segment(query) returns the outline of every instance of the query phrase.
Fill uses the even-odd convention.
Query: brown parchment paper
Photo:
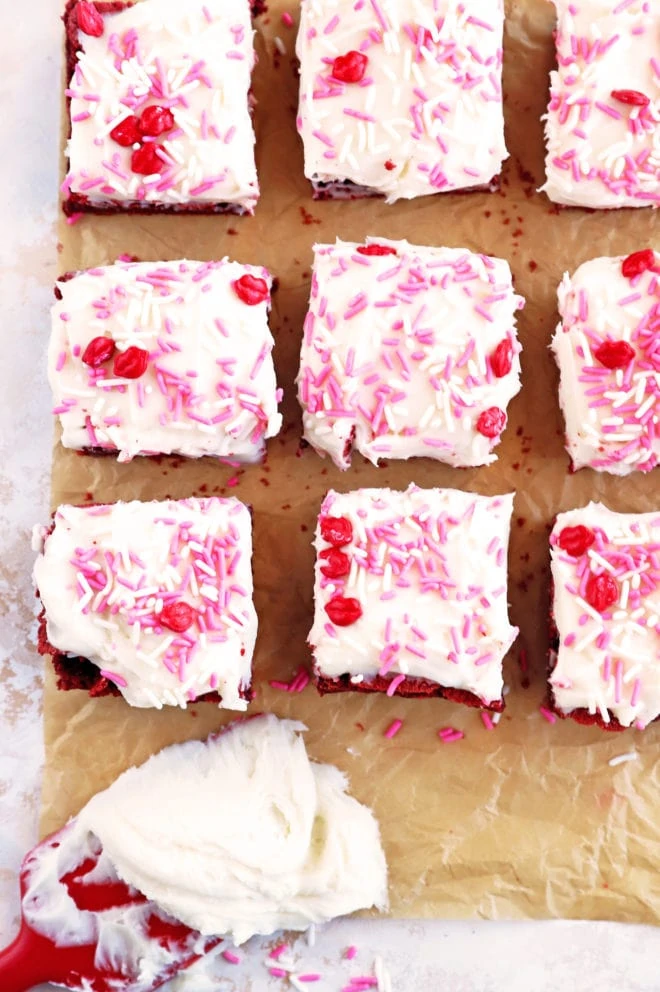
[[[508,146],[511,153],[498,194],[441,195],[388,206],[379,201],[314,203],[303,175],[302,151],[295,130],[294,32],[280,21],[284,9],[298,16],[295,0],[271,0],[269,13],[257,19],[256,123],[262,196],[254,218],[85,217],[74,227],[62,227],[61,271],[108,263],[125,251],[146,260],[231,257],[268,266],[280,279],[272,316],[278,377],[285,391],[283,435],[270,443],[267,464],[240,469],[238,487],[225,488],[234,470],[211,461],[141,460],[120,467],[112,458],[82,457],[54,445],[52,501],[147,499],[231,492],[254,507],[255,583],[260,632],[255,660],[257,696],[252,708],[300,718],[310,727],[306,745],[314,758],[335,763],[349,774],[353,794],[373,807],[379,818],[391,874],[391,911],[394,916],[508,918],[560,917],[660,922],[660,806],[659,725],[615,735],[561,721],[551,727],[541,717],[547,645],[548,529],[555,512],[599,498],[616,510],[643,511],[659,506],[658,473],[621,480],[587,470],[571,475],[563,447],[556,372],[547,347],[556,321],[556,288],[563,272],[594,256],[660,245],[657,216],[648,210],[608,212],[560,211],[534,190],[543,183],[543,137],[540,119],[547,101],[555,11],[547,0],[507,1],[505,84]],[[300,415],[293,387],[310,279],[312,243],[369,236],[406,237],[413,242],[467,247],[507,258],[528,304],[519,321],[523,353],[523,391],[513,403],[497,466],[459,471],[422,459],[374,469],[356,455],[350,472],[342,473],[308,449],[299,456]],[[415,701],[353,695],[319,698],[311,687],[294,697],[268,687],[269,678],[289,679],[299,664],[309,662],[306,636],[311,624],[313,557],[310,544],[319,503],[329,486],[344,491],[362,486],[405,487],[411,480],[423,486],[452,486],[487,494],[517,490],[510,555],[510,610],[531,660],[527,689],[514,650],[505,668],[510,691],[506,713],[495,732],[485,731],[477,712],[438,700]],[[187,712],[132,710],[120,699],[89,700],[82,692],[56,693],[50,671],[46,688],[46,768],[43,799],[42,831],[54,830],[127,767],[172,741],[203,737],[233,717],[210,704],[195,704]],[[442,745],[435,733],[448,723],[465,730],[465,741]],[[397,737],[387,742],[382,733],[397,716],[405,723]],[[610,768],[609,758],[636,749],[639,759]],[[287,54],[277,54],[273,38],[280,35]]]

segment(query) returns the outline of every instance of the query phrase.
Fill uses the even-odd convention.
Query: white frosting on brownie
[[[656,0],[554,0],[558,16],[557,38],[558,70],[551,73],[551,96],[546,122],[547,152],[545,193],[557,203],[595,208],[657,207],[660,202],[660,11]]]
[[[64,188],[85,196],[92,204],[125,206],[229,204],[251,214],[259,194],[254,154],[254,134],[249,107],[249,93],[254,62],[253,37],[248,0],[144,0],[120,12],[102,14],[103,30],[100,38],[78,30],[79,53],[76,68],[69,85],[71,134],[68,144],[69,169]],[[172,125],[158,135],[149,134],[124,147],[110,133],[129,118],[140,118],[143,111],[154,106],[171,111]],[[141,144],[145,147],[154,142],[159,146],[154,170],[145,174],[132,168],[132,156]]]
[[[210,455],[254,462],[264,454],[265,439],[276,435],[281,425],[272,352],[274,342],[268,326],[271,278],[266,270],[225,260],[218,262],[191,261],[123,263],[82,272],[56,286],[61,299],[53,307],[48,369],[57,414],[62,426],[62,443],[69,448],[102,448],[118,451],[121,462],[140,454],[175,453],[191,457]],[[132,347],[149,353],[144,373],[133,379],[114,372],[116,357]],[[87,346],[100,337],[115,343],[114,354],[95,368],[85,363]],[[245,278],[259,280],[265,299],[250,306],[238,295],[236,283]]]
[[[103,676],[116,685],[129,704],[138,707],[184,706],[199,696],[216,691],[222,696],[222,707],[243,710],[248,706],[242,695],[250,685],[252,657],[257,630],[257,617],[253,602],[251,517],[248,508],[237,500],[214,498],[121,503],[90,507],[60,506],[55,515],[53,532],[46,535],[33,572],[45,612],[49,644],[64,654],[86,658],[99,668]]]
[[[297,52],[302,67],[298,127],[304,144],[306,176],[316,184],[348,181],[384,195],[388,201],[486,185],[499,173],[508,153],[505,147],[501,79],[504,8],[502,0],[436,0],[302,0]],[[360,80],[346,82],[346,72],[334,62],[354,51],[367,58],[355,74]]]
[[[509,623],[507,607],[507,551],[514,495],[489,497],[448,489],[420,489],[412,485],[404,492],[382,489],[362,489],[344,494],[330,491],[323,502],[315,539],[316,554],[314,623],[309,636],[318,676],[331,679],[348,674],[361,682],[380,676],[389,680],[388,692],[395,693],[404,676],[474,693],[487,705],[501,703],[503,687],[502,662],[519,631]]]
[[[557,708],[567,714],[582,707],[608,724],[613,716],[624,726],[635,725],[641,729],[660,715],[660,511],[641,514],[615,513],[600,503],[591,503],[586,507],[559,514],[551,536],[554,594],[553,613],[559,636],[558,660],[549,680]]]
[[[583,263],[572,276],[566,274],[559,288],[559,308],[562,319],[553,338],[552,346],[560,371],[560,401],[565,416],[567,448],[576,469],[587,467],[622,476],[634,471],[649,471],[657,466],[660,459],[660,337],[657,330],[660,313],[660,279],[654,271],[647,269],[630,278],[623,271],[627,261],[622,257],[602,257]]]
[[[387,907],[387,868],[377,822],[369,809],[347,794],[347,778],[334,766],[310,762],[301,734],[305,725],[267,715],[237,723],[205,741],[190,741],[167,747],[142,765],[124,772],[109,788],[93,797],[63,833],[55,835],[59,847],[44,842],[25,862],[27,887],[22,909],[31,927],[64,945],[98,940],[97,960],[139,966],[140,978],[146,978],[168,963],[161,943],[145,940],[145,908],[137,906],[123,913],[127,921],[119,926],[112,910],[94,915],[79,911],[59,879],[88,856],[100,860],[90,876],[98,883],[117,876],[153,901],[162,911],[202,933],[226,936],[240,944],[255,934],[270,934],[277,930],[299,930],[366,907]]]
[[[368,238],[366,246],[340,242],[316,246],[309,311],[305,321],[298,386],[305,438],[320,454],[328,454],[340,468],[349,468],[352,446],[376,465],[381,458],[431,457],[458,467],[485,465],[497,460],[493,451],[506,424],[506,406],[520,388],[519,344],[516,336],[515,313],[525,302],[515,294],[508,262],[460,249],[412,246],[407,243]],[[388,254],[371,255],[375,245]]]

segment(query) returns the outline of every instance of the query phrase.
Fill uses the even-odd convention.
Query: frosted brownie
[[[297,52],[301,67],[298,127],[304,146],[305,171],[317,198],[349,198],[381,194],[390,202],[438,193],[492,186],[508,153],[505,146],[502,92],[502,45],[504,8],[502,0],[441,0],[435,3],[421,3],[417,0],[302,0]]]
[[[252,213],[259,194],[254,152],[255,139],[250,110],[251,73],[255,62],[249,0],[146,0],[136,3],[69,1],[65,11],[68,115],[67,173],[63,187],[65,212],[138,212]]]
[[[282,419],[277,411],[278,395],[271,352],[274,344],[268,325],[271,278],[266,270],[225,260],[218,262],[177,261],[173,262],[120,263],[73,274],[57,283],[48,361],[49,378],[62,431],[62,442],[67,448],[119,452],[119,461],[127,461],[137,454],[176,454],[192,457],[211,455],[255,462],[264,454],[265,439],[278,433]]]
[[[658,135],[660,120],[660,8],[655,0],[554,0],[558,18],[556,38],[558,69],[551,73],[551,96],[546,121],[547,152],[545,193],[556,203],[594,208],[657,207],[660,202],[660,165]]]
[[[552,551],[554,645],[551,657],[550,690],[553,707],[561,716],[569,716],[581,723],[595,723],[611,731],[635,725],[640,730],[660,715],[660,511],[641,514],[615,513],[599,502],[558,515],[550,540]]]
[[[515,314],[525,303],[514,291],[508,262],[460,249],[423,247],[371,238],[363,245],[342,242],[316,246],[309,309],[305,322],[298,385],[305,438],[320,454],[328,454],[341,469],[349,468],[353,447],[376,465],[381,458],[429,457],[458,467],[486,465],[497,459],[493,452],[507,423],[507,404],[520,390],[520,347],[516,335]]]
[[[649,471],[657,466],[660,456],[660,337],[658,330],[660,311],[660,261],[651,249],[643,249],[627,257],[596,258],[581,265],[572,276],[566,274],[559,289],[559,308],[562,319],[551,344],[560,370],[560,400],[565,419],[567,448],[576,470],[586,466],[622,476],[634,471]]]
[[[222,707],[244,710],[251,695],[251,664],[258,622],[253,602],[251,517],[249,509],[236,499],[194,499],[123,503],[85,507],[61,505],[55,513],[52,526],[36,534],[38,557],[34,569],[35,582],[43,607],[39,640],[40,652],[53,655],[61,689],[85,688],[94,696],[121,693],[130,705],[138,707],[186,706],[188,702],[209,695],[221,697]]]
[[[507,605],[507,553],[513,496],[486,497],[449,489],[421,489],[412,485],[404,492],[382,489],[362,489],[344,494],[330,491],[323,502],[316,532],[315,613],[309,640],[314,656],[316,682],[321,692],[359,691],[408,696],[439,696],[497,711],[503,708],[502,660],[519,632],[509,624]]]

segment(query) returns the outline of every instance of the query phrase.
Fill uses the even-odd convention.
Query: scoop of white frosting
[[[89,802],[74,822],[80,841],[92,835],[102,843],[103,853],[120,877],[180,921],[204,934],[226,934],[239,944],[256,934],[269,934],[280,929],[301,929],[362,908],[387,905],[387,868],[376,820],[370,810],[346,794],[347,779],[336,767],[310,763],[301,734],[305,725],[262,715],[233,725],[229,730],[203,742],[192,741],[168,747],[137,768],[131,768]]]

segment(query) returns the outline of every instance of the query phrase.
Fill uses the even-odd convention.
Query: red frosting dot
[[[384,168],[388,171],[392,171],[396,169],[396,164],[390,159],[388,159],[384,164]]]
[[[185,602],[181,601],[167,604],[157,616],[157,619],[161,625],[175,632],[181,633],[186,631],[191,627],[194,622],[196,614],[195,610]]]
[[[356,622],[362,615],[362,607],[357,599],[340,596],[334,596],[325,606],[326,612],[332,622],[338,626],[349,626]]]
[[[337,517],[327,516],[321,518],[320,525],[321,536],[328,543],[336,547],[343,546],[351,542],[353,535],[353,529],[350,520],[344,517]]]
[[[612,98],[624,104],[641,107],[647,107],[650,103],[650,98],[640,91],[629,89],[618,89],[610,91]]]
[[[332,73],[333,78],[341,82],[348,83],[356,83],[361,81],[364,77],[368,61],[367,56],[355,50],[351,50],[345,54],[337,57],[333,62]]]
[[[169,109],[161,106],[150,106],[145,109],[140,116],[139,121],[139,128],[142,134],[149,136],[156,137],[170,130],[174,127],[174,117]]]
[[[646,271],[652,270],[655,266],[655,252],[651,249],[645,249],[633,253],[626,258],[622,263],[622,273],[624,277],[632,279],[642,274]]]
[[[480,414],[476,424],[476,430],[485,437],[492,438],[498,437],[504,429],[507,420],[506,413],[498,407],[491,407]]]
[[[617,602],[619,595],[619,589],[618,584],[612,575],[606,573],[597,576],[592,574],[588,580],[586,588],[586,599],[587,603],[599,612],[602,613]]]
[[[111,358],[115,351],[115,345],[112,339],[103,336],[99,336],[92,339],[87,345],[82,355],[82,362],[92,368],[98,368]]]
[[[605,367],[612,370],[625,368],[635,357],[635,351],[629,343],[624,341],[604,341],[594,352],[596,359]]]
[[[513,353],[513,347],[511,342],[508,338],[504,338],[495,348],[490,357],[491,368],[496,378],[502,378],[510,372],[512,367]]]
[[[327,564],[321,565],[320,570],[323,575],[332,579],[343,577],[349,574],[351,565],[350,557],[337,548],[334,547],[326,549],[320,553],[319,557],[324,560]]]
[[[110,133],[110,136],[115,142],[124,147],[128,147],[141,141],[141,135],[138,120],[136,116],[131,116],[120,122]]]
[[[370,244],[357,247],[357,252],[363,255],[370,256],[377,256],[396,255],[397,253],[396,249],[390,246],[374,244]]]
[[[582,525],[563,528],[558,537],[558,543],[559,547],[572,557],[577,558],[584,554],[593,544],[595,540],[595,533],[588,528]]]
[[[149,354],[147,351],[136,346],[132,346],[120,353],[115,358],[113,366],[113,371],[115,375],[122,378],[135,379],[140,378],[145,372],[148,366]]]
[[[232,283],[237,296],[247,305],[254,306],[269,299],[269,289],[268,284],[264,279],[247,274]]]
[[[79,0],[76,9],[76,17],[78,26],[81,31],[86,34],[95,37],[102,37],[104,30],[103,18],[93,3],[83,0]]]
[[[159,146],[153,143],[149,143],[141,146],[132,153],[131,160],[131,168],[134,173],[141,175],[161,174],[165,166],[163,159],[158,154]]]

